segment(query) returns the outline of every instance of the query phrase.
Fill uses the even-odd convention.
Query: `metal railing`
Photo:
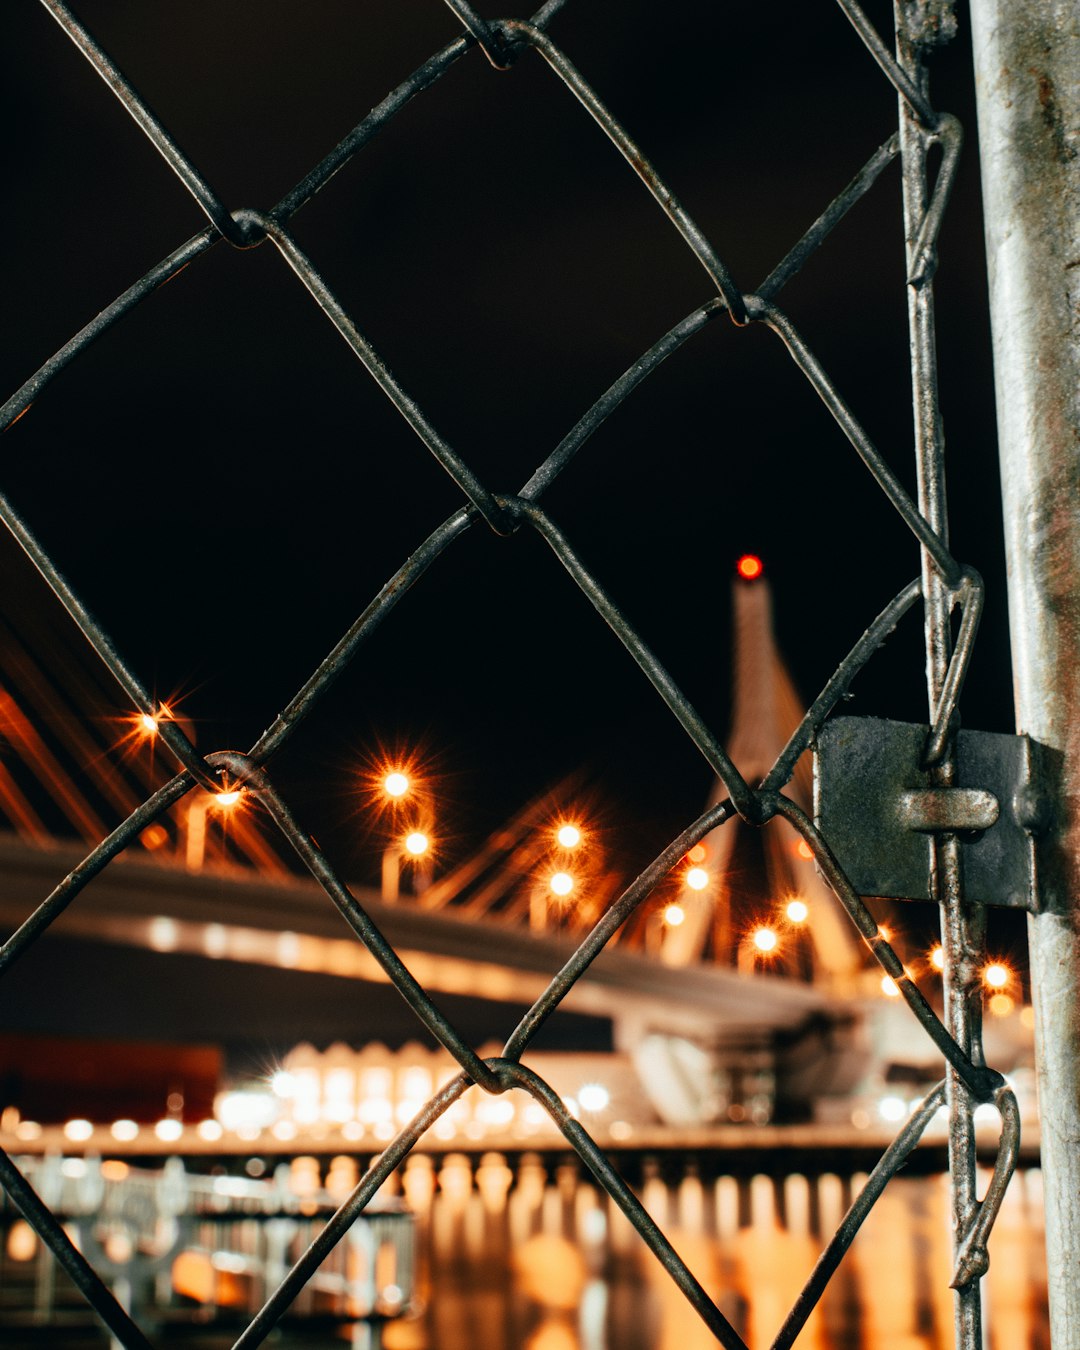
[[[466,29],[401,83],[272,208],[229,210],[97,42],[60,0],[41,0],[198,203],[209,223],[131,285],[41,367],[1,409],[0,429],[11,427],[58,373],[155,290],[223,241],[243,251],[270,243],[461,493],[462,504],[405,560],[248,753],[199,753],[176,721],[161,720],[160,736],[181,766],[175,777],[141,804],[49,895],[0,951],[0,972],[21,957],[105,867],[178,800],[198,787],[241,789],[260,805],[432,1035],[453,1055],[461,1070],[394,1139],[270,1295],[235,1345],[260,1345],[415,1142],[473,1083],[492,1094],[523,1088],[543,1107],[598,1182],[624,1212],[721,1345],[745,1350],[744,1342],[556,1091],[521,1061],[534,1037],[615,932],[705,834],[736,816],[755,827],[784,816],[805,840],[850,918],[946,1062],[946,1076],[905,1123],[830,1241],[773,1342],[774,1350],[792,1345],[866,1216],[942,1105],[949,1108],[954,1203],[958,1344],[968,1350],[980,1345],[979,1280],[987,1265],[986,1240],[1016,1158],[1019,1116],[1012,1091],[982,1057],[977,986],[982,920],[964,906],[955,836],[937,835],[935,865],[946,958],[946,1014],[939,1019],[838,864],[828,841],[785,792],[796,762],[901,616],[923,600],[931,723],[923,759],[941,787],[953,780],[951,738],[957,702],[970,661],[983,598],[980,576],[954,558],[946,539],[941,422],[937,400],[932,281],[937,263],[936,242],[956,168],[961,128],[931,103],[923,56],[949,34],[949,5],[900,3],[896,58],[854,0],[838,2],[898,97],[899,126],[754,290],[745,291],[653,166],[547,31],[564,0],[550,0],[530,19],[482,19],[466,0],[445,0]],[[482,1060],[411,975],[275,786],[271,763],[412,584],[477,524],[503,536],[535,530],[650,681],[658,696],[725,785],[727,797],[686,826],[611,905],[511,1034],[500,1056]],[[631,168],[707,275],[711,296],[638,358],[595,403],[518,490],[483,481],[404,388],[295,240],[289,224],[318,191],[413,99],[478,50],[500,72],[535,52]],[[922,570],[878,615],[836,669],[769,773],[757,786],[744,779],[711,729],[544,508],[544,494],[597,428],[665,358],[724,313],[740,328],[758,324],[776,336],[918,543]],[[910,497],[778,300],[784,288],[897,157],[903,173],[918,500]],[[7,1156],[0,1156],[0,1182],[118,1340],[130,1348],[149,1342],[66,1235],[62,1225]],[[156,701],[9,501],[0,497],[0,515],[122,687],[136,712],[158,716]],[[973,1112],[984,1101],[996,1104],[1004,1124],[998,1161],[985,1199],[976,1199]],[[926,163],[932,149],[942,154],[931,188]],[[961,616],[954,646],[950,629],[956,609]]]
[[[333,1196],[305,1176],[297,1178],[286,1162],[268,1179],[190,1174],[175,1156],[157,1170],[55,1156],[25,1161],[26,1176],[98,1270],[105,1275],[129,1312],[153,1324],[170,1314],[172,1322],[196,1328],[219,1316],[253,1312],[335,1211]],[[292,1312],[348,1321],[388,1319],[409,1313],[415,1294],[415,1224],[401,1202],[384,1197],[365,1211],[321,1268],[316,1288],[310,1283],[304,1293],[305,1307],[294,1304]],[[58,1287],[49,1250],[17,1231],[22,1222],[0,1196],[0,1284],[6,1290],[5,1313],[34,1326],[63,1324],[65,1291]],[[296,1180],[308,1182],[299,1193]]]

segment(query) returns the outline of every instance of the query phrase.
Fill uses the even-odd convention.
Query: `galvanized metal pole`
[[[1080,11],[1073,0],[972,0],[972,20],[994,352],[1018,728],[1051,749],[1057,814],[1041,846],[1039,892],[1044,911],[1029,920],[1046,1206],[1051,1332],[1055,1350],[1080,1350],[1080,491]]]

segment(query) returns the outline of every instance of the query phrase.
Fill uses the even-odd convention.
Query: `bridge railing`
[[[133,1168],[119,1161],[54,1155],[19,1160],[25,1176],[59,1219],[75,1246],[105,1280],[127,1311],[148,1326],[159,1327],[166,1321],[198,1327],[224,1319],[236,1322],[254,1312],[336,1211],[333,1196],[318,1183],[297,1190],[297,1168],[281,1163],[270,1179],[188,1173],[179,1157],[169,1158],[160,1169]],[[413,1219],[399,1200],[379,1198],[357,1220],[292,1309],[292,1315],[347,1323],[388,1320],[408,1314],[414,1299],[416,1261]],[[39,1242],[10,1203],[0,1204],[0,1282],[6,1290],[0,1317],[8,1332],[79,1320],[78,1293],[57,1283],[50,1248]]]

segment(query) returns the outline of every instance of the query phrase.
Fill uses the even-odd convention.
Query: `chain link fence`
[[[718,1342],[733,1349],[745,1344],[559,1094],[522,1061],[537,1033],[624,922],[705,834],[736,817],[758,828],[779,815],[795,827],[870,949],[946,1062],[946,1076],[903,1125],[824,1251],[772,1343],[776,1350],[793,1344],[875,1201],[943,1106],[950,1111],[958,1344],[970,1350],[980,1344],[979,1281],[987,1266],[987,1238],[1018,1153],[1019,1114],[1013,1093],[982,1056],[977,1001],[970,997],[981,958],[981,919],[964,905],[956,836],[935,836],[934,893],[940,902],[948,978],[945,1020],[939,1019],[848,879],[815,823],[785,792],[795,766],[861,670],[907,611],[924,606],[931,717],[923,761],[938,786],[954,782],[954,719],[983,604],[983,583],[948,548],[934,344],[933,288],[938,236],[957,165],[961,128],[930,101],[924,58],[930,47],[950,37],[954,19],[943,0],[899,4],[896,56],[854,0],[838,2],[898,98],[899,125],[754,291],[746,291],[640,149],[548,31],[564,0],[550,0],[529,19],[484,19],[465,0],[445,0],[465,30],[404,80],[270,210],[229,209],[86,28],[59,0],[41,1],[198,203],[209,223],[142,276],[54,354],[3,406],[0,426],[7,430],[44,392],[53,378],[153,292],[223,242],[241,251],[270,244],[457,488],[462,503],[400,566],[249,751],[199,754],[178,721],[160,718],[160,735],[180,770],[93,849],[2,947],[0,969],[7,970],[79,896],[89,882],[177,802],[196,789],[242,791],[264,811],[430,1033],[453,1055],[461,1070],[392,1141],[279,1285],[235,1344],[260,1345],[415,1143],[472,1084],[494,1094],[522,1088],[542,1106],[590,1172],[632,1223]],[[685,826],[608,909],[509,1037],[500,1056],[482,1060],[415,980],[275,785],[272,763],[410,588],[474,526],[504,538],[524,529],[537,534],[651,683],[659,698],[726,787],[726,798]],[[292,235],[290,223],[316,193],[411,101],[464,61],[482,78],[484,60],[511,80],[518,61],[540,59],[550,70],[553,93],[568,91],[588,115],[580,134],[606,137],[704,270],[713,294],[632,363],[516,492],[480,476],[413,399]],[[757,785],[744,779],[709,726],[543,506],[544,495],[592,434],[670,354],[724,314],[740,330],[757,325],[776,336],[918,544],[923,566],[844,657],[767,776]],[[918,494],[911,498],[779,301],[783,289],[896,158],[902,164]],[[146,1346],[148,1342],[9,1157],[1,1156],[0,1177],[9,1195],[123,1346]],[[129,698],[133,711],[158,719],[160,706],[9,501],[0,498],[0,515]],[[985,1101],[996,1105],[1004,1125],[998,1159],[986,1197],[976,1198],[973,1115]]]

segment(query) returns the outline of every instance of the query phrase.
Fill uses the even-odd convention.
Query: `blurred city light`
[[[581,1109],[588,1113],[598,1113],[604,1111],[610,1103],[610,1095],[606,1087],[598,1083],[589,1083],[582,1086],[577,1094],[577,1102]]]
[[[878,1112],[884,1120],[893,1123],[900,1122],[908,1113],[908,1109],[904,1100],[897,1096],[890,1095],[882,1098],[878,1105]]]
[[[751,941],[758,951],[764,953],[769,953],[777,949],[778,941],[776,933],[770,928],[763,926],[755,929],[751,936]]]
[[[1000,962],[995,962],[990,964],[984,969],[983,976],[984,983],[990,988],[996,990],[1003,990],[1008,984],[1012,975],[1009,968]]]
[[[394,799],[399,799],[406,795],[410,788],[410,781],[406,774],[397,769],[387,773],[382,780],[382,786],[386,795]]]
[[[408,834],[404,841],[404,849],[410,856],[419,858],[423,856],[429,851],[430,845],[429,837],[421,831],[413,831]]]

